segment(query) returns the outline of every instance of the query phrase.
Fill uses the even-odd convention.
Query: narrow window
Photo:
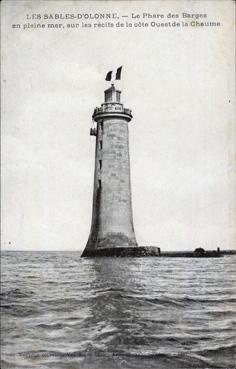
[[[118,91],[116,91],[116,101],[119,102],[120,102],[120,92]]]
[[[102,141],[100,140],[99,143],[99,147],[101,151],[102,149]]]
[[[101,187],[101,180],[98,180],[98,188],[100,191]]]
[[[99,160],[99,169],[102,169],[102,160]]]
[[[101,122],[101,129],[103,132],[103,122]]]

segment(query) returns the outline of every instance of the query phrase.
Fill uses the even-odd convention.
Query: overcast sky
[[[91,223],[95,138],[89,136],[93,110],[103,102],[103,92],[110,84],[104,80],[107,71],[123,65],[122,95],[125,106],[133,110],[133,120],[129,123],[132,195],[135,232],[139,245],[158,245],[164,250],[190,250],[200,246],[210,250],[219,246],[224,249],[235,247],[234,223],[235,219],[234,176],[235,139],[234,112],[234,1],[167,1],[112,2],[92,1],[4,1],[2,13],[3,33],[2,60],[3,66],[2,81],[2,177],[2,215],[2,248],[16,250],[82,250],[86,245]],[[208,13],[207,21],[221,21],[221,27],[161,28],[103,28],[98,30],[86,28],[70,29],[11,29],[11,23],[27,23],[26,14],[85,13],[97,13],[117,12],[120,16],[146,12],[152,13]],[[80,23],[74,20],[62,23]]]

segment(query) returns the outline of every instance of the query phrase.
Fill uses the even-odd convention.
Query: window
[[[99,160],[99,169],[102,169],[102,160]]]
[[[98,180],[98,188],[100,191],[101,187],[101,180]]]
[[[118,91],[116,91],[116,101],[119,102],[120,102],[120,92]]]
[[[102,150],[102,146],[104,145],[102,145],[103,143],[100,139],[99,144],[99,149]]]
[[[103,121],[99,124],[101,124],[101,129],[103,132]]]
[[[112,101],[112,93],[110,89],[107,91],[105,91],[105,102],[109,102]]]

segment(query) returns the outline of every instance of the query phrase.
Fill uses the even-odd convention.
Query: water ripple
[[[188,260],[177,258],[166,259],[162,258],[120,258],[81,259],[79,253],[65,252],[3,252],[4,271],[2,278],[2,369],[29,369],[33,368],[42,369],[148,369],[221,368],[233,369],[235,365],[236,297],[235,269],[236,257],[230,256],[218,259],[196,259]]]

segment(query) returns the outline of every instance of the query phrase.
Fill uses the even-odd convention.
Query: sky
[[[123,65],[122,81],[116,84],[122,89],[122,99],[125,107],[132,109],[133,115],[129,128],[133,214],[136,237],[139,245],[157,245],[163,250],[191,250],[197,247],[230,249],[235,248],[235,187],[234,44],[234,4],[232,0],[218,1],[62,1],[3,1],[2,10],[2,249],[19,250],[83,250],[87,241],[91,223],[95,144],[95,138],[89,135],[94,108],[102,103],[104,90],[110,86],[104,79],[107,72]],[[81,19],[61,21],[65,28],[59,29],[22,29],[23,24],[42,23],[42,19],[27,20],[26,15],[39,14],[91,14],[116,12],[122,21],[127,19],[134,25],[129,28],[81,28]],[[194,14],[207,14],[205,21],[220,21],[221,27],[135,27],[132,14],[139,14],[142,22],[161,22],[157,19],[142,19],[144,12],[151,14],[180,14],[184,12]],[[66,23],[80,23],[78,28],[67,28]],[[21,29],[12,28],[12,24],[21,24]]]

